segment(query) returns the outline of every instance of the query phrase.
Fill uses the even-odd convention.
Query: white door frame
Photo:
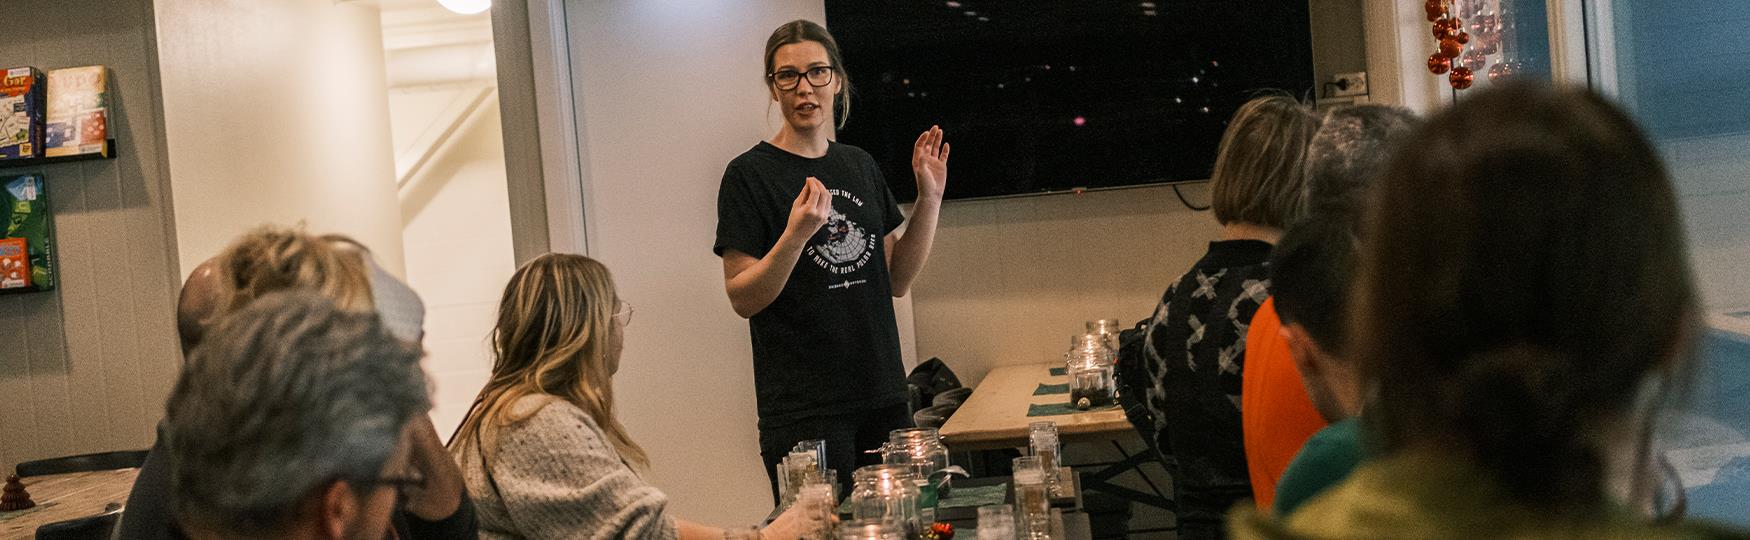
[[[551,251],[589,254],[588,200],[584,195],[587,152],[576,112],[578,99],[574,92],[567,32],[564,0],[527,0],[538,131],[540,140],[550,246]]]

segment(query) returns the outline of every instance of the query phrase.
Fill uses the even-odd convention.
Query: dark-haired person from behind
[[[417,346],[390,336],[375,313],[340,309],[324,295],[307,290],[267,295],[216,325],[186,364],[168,401],[164,430],[168,452],[178,465],[172,479],[171,506],[181,532],[191,538],[379,539],[389,535],[397,499],[424,482],[410,462],[413,421],[431,408]]]
[[[1366,104],[1328,109],[1309,145],[1306,161],[1308,216],[1288,229],[1272,254],[1270,268],[1272,296],[1254,318],[1248,332],[1243,374],[1242,417],[1248,466],[1259,510],[1292,506],[1311,493],[1346,476],[1359,457],[1358,446],[1344,436],[1354,434],[1353,421],[1329,430],[1325,425],[1354,415],[1335,406],[1324,378],[1344,374],[1331,352],[1340,347],[1348,294],[1356,278],[1355,254],[1361,211],[1386,162],[1390,146],[1404,137],[1417,120],[1411,111],[1397,107]],[[1291,472],[1291,461],[1300,470]]]
[[[1518,81],[1473,94],[1416,129],[1392,157],[1369,209],[1348,338],[1340,353],[1355,364],[1366,404],[1362,429],[1374,455],[1340,483],[1280,521],[1241,511],[1234,520],[1235,538],[1689,538],[1744,537],[1691,523],[1656,525],[1624,508],[1641,493],[1617,494],[1612,486],[1648,486],[1647,440],[1657,423],[1653,403],[1686,375],[1698,312],[1673,185],[1651,144],[1624,112],[1597,94]]]

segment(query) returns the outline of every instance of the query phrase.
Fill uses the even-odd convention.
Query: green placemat
[[[949,492],[952,496],[939,500],[938,508],[979,507],[989,505],[1000,505],[1006,501],[1008,487],[1007,483],[989,486],[969,487],[956,487]]]
[[[1052,376],[1065,376],[1067,373],[1067,368],[1062,367],[1049,368],[1049,374]]]
[[[1059,384],[1048,384],[1040,383],[1032,395],[1069,394],[1069,386],[1067,383]]]
[[[1085,411],[1079,410],[1067,403],[1053,403],[1049,404],[1029,404],[1027,416],[1031,417],[1065,415],[1081,412],[1093,412],[1117,408],[1116,404],[1106,407],[1093,408]]]

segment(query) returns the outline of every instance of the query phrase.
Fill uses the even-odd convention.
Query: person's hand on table
[[[809,497],[801,497],[793,505],[761,530],[761,537],[765,540],[789,540],[813,538],[819,537],[821,531],[838,520],[835,509],[829,500]],[[821,516],[827,516],[824,521]]]

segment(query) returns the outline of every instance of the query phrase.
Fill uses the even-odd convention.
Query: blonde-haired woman
[[[618,370],[624,330],[631,318],[631,307],[618,299],[609,271],[599,262],[579,255],[545,254],[519,268],[504,291],[493,336],[494,363],[492,375],[449,446],[477,503],[482,538],[643,538],[720,539],[725,531],[675,518],[667,512],[667,497],[638,474],[649,465],[646,453],[632,440],[614,414],[611,377]],[[798,538],[814,530],[800,504],[761,531],[764,538]]]
[[[1144,359],[1153,381],[1146,400],[1154,417],[1160,446],[1178,458],[1179,468],[1173,480],[1178,502],[1179,539],[1223,538],[1223,513],[1251,493],[1240,415],[1242,371],[1248,326],[1270,293],[1267,260],[1282,231],[1299,220],[1305,211],[1303,160],[1320,121],[1310,108],[1285,95],[1270,95],[1252,99],[1237,110],[1222,137],[1210,182],[1213,215],[1222,226],[1219,239],[1209,243],[1207,253],[1165,290],[1145,335]]]

